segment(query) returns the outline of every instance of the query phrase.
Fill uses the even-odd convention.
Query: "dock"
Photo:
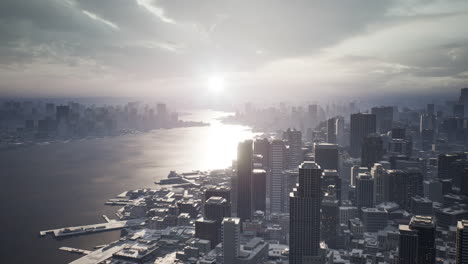
[[[106,223],[88,225],[55,229],[50,230],[40,231],[40,236],[45,236],[48,234],[53,234],[56,238],[62,237],[80,235],[106,231],[117,230],[130,227],[140,226],[144,224],[147,219],[145,218],[141,218],[139,219],[135,219],[120,221],[107,219],[110,221]]]
[[[74,248],[70,247],[60,247],[59,250],[68,252],[73,253],[85,255],[91,254],[92,252],[92,251],[81,249]]]

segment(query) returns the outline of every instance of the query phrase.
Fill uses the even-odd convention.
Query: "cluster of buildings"
[[[423,109],[399,109],[391,106],[375,107],[366,112],[350,112],[348,118],[338,116],[329,118],[319,106],[311,106],[313,127],[281,130],[261,138],[239,142],[237,160],[227,170],[181,174],[171,173],[165,183],[176,184],[169,189],[130,191],[122,198],[110,202],[125,205],[117,212],[121,220],[145,219],[145,224],[124,229],[120,240],[108,245],[107,255],[100,249],[81,259],[85,259],[94,254],[105,254],[100,263],[158,263],[158,259],[165,258],[166,263],[277,264],[281,263],[300,264],[414,264],[468,264],[468,164],[467,153],[468,113],[461,109],[468,109],[468,89],[463,89],[459,101],[448,111],[447,105],[442,106],[430,104]]]
[[[145,131],[160,128],[170,128],[183,126],[204,125],[201,123],[180,121],[177,113],[169,111],[166,105],[162,103],[154,105],[144,105],[138,102],[131,102],[124,105],[106,106],[85,105],[75,102],[61,104],[39,101],[5,101],[0,106],[0,141],[6,143],[10,142],[15,143],[28,141],[77,138],[92,136],[105,136],[116,135],[132,131]]]

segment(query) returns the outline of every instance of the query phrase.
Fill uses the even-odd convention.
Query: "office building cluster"
[[[178,113],[170,111],[165,104],[161,103],[152,105],[135,102],[131,102],[124,105],[107,105],[101,106],[81,104],[76,102],[61,103],[45,102],[39,101],[4,101],[0,106],[0,140],[1,144],[34,142],[41,141],[48,141],[56,139],[66,139],[81,138],[91,136],[110,136],[137,131],[147,131],[153,129],[187,126],[206,125],[199,122],[186,122],[179,120]]]
[[[468,89],[462,90],[459,100],[442,105],[429,104],[421,109],[398,108],[391,106],[372,107],[367,111],[360,111],[356,105],[328,107],[324,109],[317,105],[310,105],[307,111],[291,107],[290,121],[301,126],[282,129],[284,119],[264,120],[255,113],[284,113],[286,106],[281,105],[280,109],[256,110],[248,103],[246,112],[233,118],[249,115],[248,122],[259,122],[258,128],[268,123],[277,125],[261,136],[238,143],[237,158],[230,168],[219,171],[178,174],[174,172],[159,184],[175,184],[172,189],[128,191],[124,199],[113,199],[108,203],[125,205],[117,212],[122,221],[143,221],[138,228],[133,223],[131,228],[147,230],[141,236],[146,242],[150,233],[155,238],[147,252],[154,248],[174,249],[172,263],[277,264],[333,264],[468,264],[468,154],[465,150],[468,145]],[[127,252],[120,252],[108,257],[115,263]],[[136,231],[130,231],[121,241],[140,241],[131,239]],[[125,263],[144,263],[127,258]],[[344,115],[338,111],[348,111],[348,116]],[[131,242],[133,248],[140,244]]]

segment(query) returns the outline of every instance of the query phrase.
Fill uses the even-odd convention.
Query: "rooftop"
[[[316,163],[312,161],[305,161],[300,165],[300,169],[321,169],[320,166]]]

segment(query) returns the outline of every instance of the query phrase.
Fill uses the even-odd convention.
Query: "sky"
[[[271,100],[315,98],[322,96],[383,96],[413,94],[455,94],[461,87],[468,87],[468,0],[443,1],[437,0],[384,0],[380,1],[336,0],[319,1],[241,0],[226,1],[214,0],[0,0],[0,96],[109,96],[193,98],[204,97],[226,97],[239,99],[266,98]]]

